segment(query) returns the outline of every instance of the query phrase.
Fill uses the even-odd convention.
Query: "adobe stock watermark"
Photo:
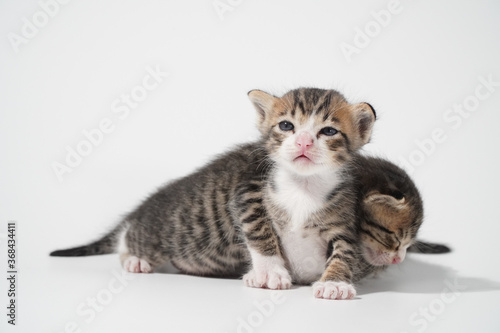
[[[238,316],[237,321],[236,333],[253,333],[258,331],[258,328],[262,326],[266,318],[271,317],[274,313],[277,305],[283,304],[286,300],[286,296],[284,295],[283,291],[278,290],[270,291],[270,298],[259,301],[257,300],[253,302],[254,310],[245,317]]]
[[[411,314],[407,322],[414,328],[410,331],[404,331],[400,333],[418,332],[419,333],[425,332],[431,323],[435,322],[440,315],[442,315],[448,306],[456,301],[461,295],[463,291],[467,289],[467,286],[460,284],[456,276],[454,281],[446,280],[444,282],[445,287],[442,291],[439,296],[431,300],[426,306],[422,306],[416,311]]]
[[[79,319],[67,322],[59,333],[81,333],[85,327],[92,323],[98,315],[98,314],[103,312],[107,306],[111,303],[116,295],[122,293],[129,284],[129,282],[134,280],[137,276],[135,274],[127,273],[124,269],[120,273],[114,270],[112,272],[113,277],[110,279],[105,287],[97,292],[94,296],[89,296],[77,306],[75,312]]]
[[[218,16],[221,21],[224,21],[225,17],[226,14],[232,12],[238,7],[242,4],[243,0],[214,0],[212,3],[214,9]]]
[[[479,84],[475,88],[473,93],[465,97],[461,103],[456,103],[445,111],[442,117],[448,128],[438,127],[433,129],[429,137],[413,141],[417,147],[409,153],[407,157],[399,156],[399,162],[405,169],[408,173],[413,174],[416,168],[424,163],[428,157],[432,155],[436,150],[439,144],[443,143],[449,138],[448,133],[450,129],[454,131],[458,130],[462,125],[464,120],[469,118],[473,112],[477,110],[481,102],[489,98],[496,90],[500,86],[500,82],[493,80],[493,75],[489,74],[486,78],[482,76],[478,77]]]
[[[377,37],[381,33],[383,29],[390,25],[394,16],[399,14],[404,10],[399,0],[392,0],[388,2],[386,9],[376,11],[372,11],[370,14],[373,19],[366,23],[363,28],[357,27],[354,28],[354,35],[352,43],[342,42],[339,46],[348,64],[352,62],[352,57],[361,53],[362,50],[369,46],[373,39]]]
[[[59,182],[63,182],[65,174],[69,174],[84,161],[85,157],[89,156],[95,149],[101,145],[106,137],[115,130],[118,123],[128,118],[132,110],[137,109],[144,100],[148,97],[149,93],[158,88],[169,74],[168,72],[163,72],[157,64],[155,68],[148,66],[145,69],[146,73],[143,78],[140,84],[135,85],[128,93],[123,93],[111,103],[110,108],[113,117],[103,117],[94,128],[86,129],[82,130],[82,139],[72,147],[68,145],[65,147],[66,155],[63,161],[53,161],[51,165],[53,171]]]
[[[13,49],[17,54],[20,50],[20,46],[27,44],[38,35],[39,31],[45,27],[50,21],[52,19],[58,15],[62,6],[67,4],[72,0],[40,0],[38,2],[39,8],[30,18],[22,17],[22,25],[20,29],[20,34],[12,32],[8,33],[7,37]]]

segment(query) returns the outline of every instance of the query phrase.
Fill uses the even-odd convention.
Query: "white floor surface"
[[[500,98],[500,6],[498,1],[367,0],[311,1],[286,0],[100,1],[25,0],[0,2],[0,333],[121,332],[399,332],[500,332],[499,188]],[[444,255],[409,255],[405,261],[373,279],[364,280],[358,287],[358,297],[352,301],[328,301],[315,299],[307,285],[280,292],[244,288],[242,281],[185,276],[171,271],[146,275],[123,275],[116,255],[76,258],[49,258],[51,250],[84,244],[107,230],[162,183],[187,174],[227,148],[256,137],[255,112],[245,93],[256,88],[279,94],[303,85],[339,89],[352,102],[366,101],[376,107],[378,118],[368,152],[386,157],[404,166],[412,175],[424,198],[426,217],[420,232],[421,239],[449,244],[454,252]],[[16,298],[8,297],[7,222],[16,220]],[[8,324],[7,307],[12,298],[16,303],[16,326]],[[89,146],[88,135],[101,131]],[[76,149],[83,152],[79,158],[72,155]],[[57,171],[56,165],[66,165],[67,169]]]

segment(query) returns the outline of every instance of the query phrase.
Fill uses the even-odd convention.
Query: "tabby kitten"
[[[355,211],[357,199],[352,185],[353,179],[345,169],[357,150],[369,141],[375,116],[374,111],[368,103],[349,104],[341,94],[333,90],[304,88],[291,91],[279,98],[260,91],[251,91],[248,95],[258,111],[261,141],[243,146],[223,156],[190,175],[166,185],[148,198],[107,235],[90,245],[53,252],[52,256],[77,256],[118,252],[125,269],[130,272],[150,272],[157,266],[169,261],[183,272],[197,275],[240,276],[247,271],[243,278],[246,286],[276,289],[289,288],[292,282],[310,283],[320,278],[316,285],[330,290],[335,289],[339,298],[354,298],[353,273],[349,264],[355,260],[357,231]],[[328,248],[332,248],[329,258],[325,256]]]
[[[244,276],[245,283],[250,287],[287,288],[291,279],[296,283],[309,284],[319,279],[314,289],[335,290],[338,299],[355,297],[351,264],[356,261],[357,232],[355,211],[356,199],[352,178],[345,168],[357,150],[369,141],[375,117],[374,109],[367,103],[350,105],[341,94],[333,90],[301,89],[285,94],[281,99],[259,91],[250,92],[250,97],[261,117],[259,128],[266,139],[266,150],[275,166],[270,170],[264,192],[263,203],[272,221],[272,225],[281,246],[268,253],[254,251],[251,247],[252,270]],[[330,256],[326,256],[328,248],[332,249]],[[287,267],[292,276],[286,274]],[[259,222],[255,221],[247,227]]]
[[[405,171],[389,161],[379,158],[356,155],[352,160],[350,171],[355,180],[355,186],[358,200],[357,219],[359,234],[359,250],[362,256],[358,257],[356,263],[358,275],[353,279],[356,281],[389,265],[403,262],[407,252],[434,253],[445,253],[451,250],[444,245],[429,243],[416,240],[417,232],[423,221],[423,203],[418,190],[413,181]]]
[[[359,218],[361,223],[360,232],[360,238],[363,244],[363,254],[372,264],[379,265],[397,264],[405,258],[406,251],[412,244],[423,219],[423,204],[418,190],[411,179],[402,169],[387,161],[379,158],[358,156],[355,160],[356,174],[358,188],[359,202],[362,207],[359,211]]]

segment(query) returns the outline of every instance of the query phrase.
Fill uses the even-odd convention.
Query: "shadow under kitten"
[[[380,273],[379,277],[371,278],[367,278],[361,281],[357,288],[359,296],[370,294],[384,292],[415,293],[426,294],[441,293],[446,288],[453,286],[461,292],[471,292],[500,290],[500,282],[482,278],[475,277],[461,276],[455,269],[445,266],[429,263],[416,258],[410,257],[405,260],[405,262],[400,265],[390,267],[385,271]]]

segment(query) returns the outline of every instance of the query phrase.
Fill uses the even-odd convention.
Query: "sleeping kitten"
[[[391,264],[397,264],[403,261],[407,251],[425,253],[445,253],[451,250],[444,245],[428,243],[416,240],[417,232],[423,220],[423,204],[418,190],[413,182],[406,172],[387,160],[355,154],[351,160],[346,171],[353,180],[351,184],[356,193],[356,218],[357,234],[355,243],[351,244],[356,255],[352,256],[348,261],[352,271],[352,282],[356,282],[372,274],[379,272]],[[328,284],[318,283],[313,284],[314,295],[319,298],[331,299],[348,298],[350,294],[348,287],[340,288],[332,288]],[[334,250],[330,246],[328,254]]]
[[[434,253],[445,253],[451,250],[444,245],[429,243],[416,240],[418,230],[423,220],[423,203],[417,187],[405,171],[389,161],[379,158],[358,155],[353,159],[351,172],[356,180],[356,185],[358,200],[359,246],[363,256],[359,262],[361,275],[354,280],[359,280],[370,273],[380,270],[391,264],[396,264],[403,261],[407,252]]]
[[[363,244],[363,254],[372,264],[379,265],[397,264],[405,258],[406,251],[414,241],[418,230],[423,220],[423,204],[418,190],[411,179],[402,169],[387,161],[379,158],[358,156],[355,160],[356,175],[358,186],[359,202],[362,208],[359,212],[361,240]]]
[[[258,111],[261,141],[245,146],[218,159],[193,174],[165,186],[147,199],[108,235],[90,245],[50,253],[54,256],[75,256],[119,252],[123,267],[130,272],[148,272],[169,260],[183,272],[202,275],[237,276],[247,271],[243,279],[247,286],[275,289],[289,288],[292,282],[310,283],[320,278],[318,284],[328,289],[337,290],[338,298],[353,298],[356,292],[352,286],[353,274],[349,264],[355,260],[356,229],[355,216],[356,196],[351,185],[353,180],[344,169],[357,150],[369,141],[375,116],[374,110],[368,103],[350,104],[335,90],[303,89],[292,90],[280,98],[260,91],[250,91],[249,96]],[[332,250],[330,256],[324,256],[329,246]]]

